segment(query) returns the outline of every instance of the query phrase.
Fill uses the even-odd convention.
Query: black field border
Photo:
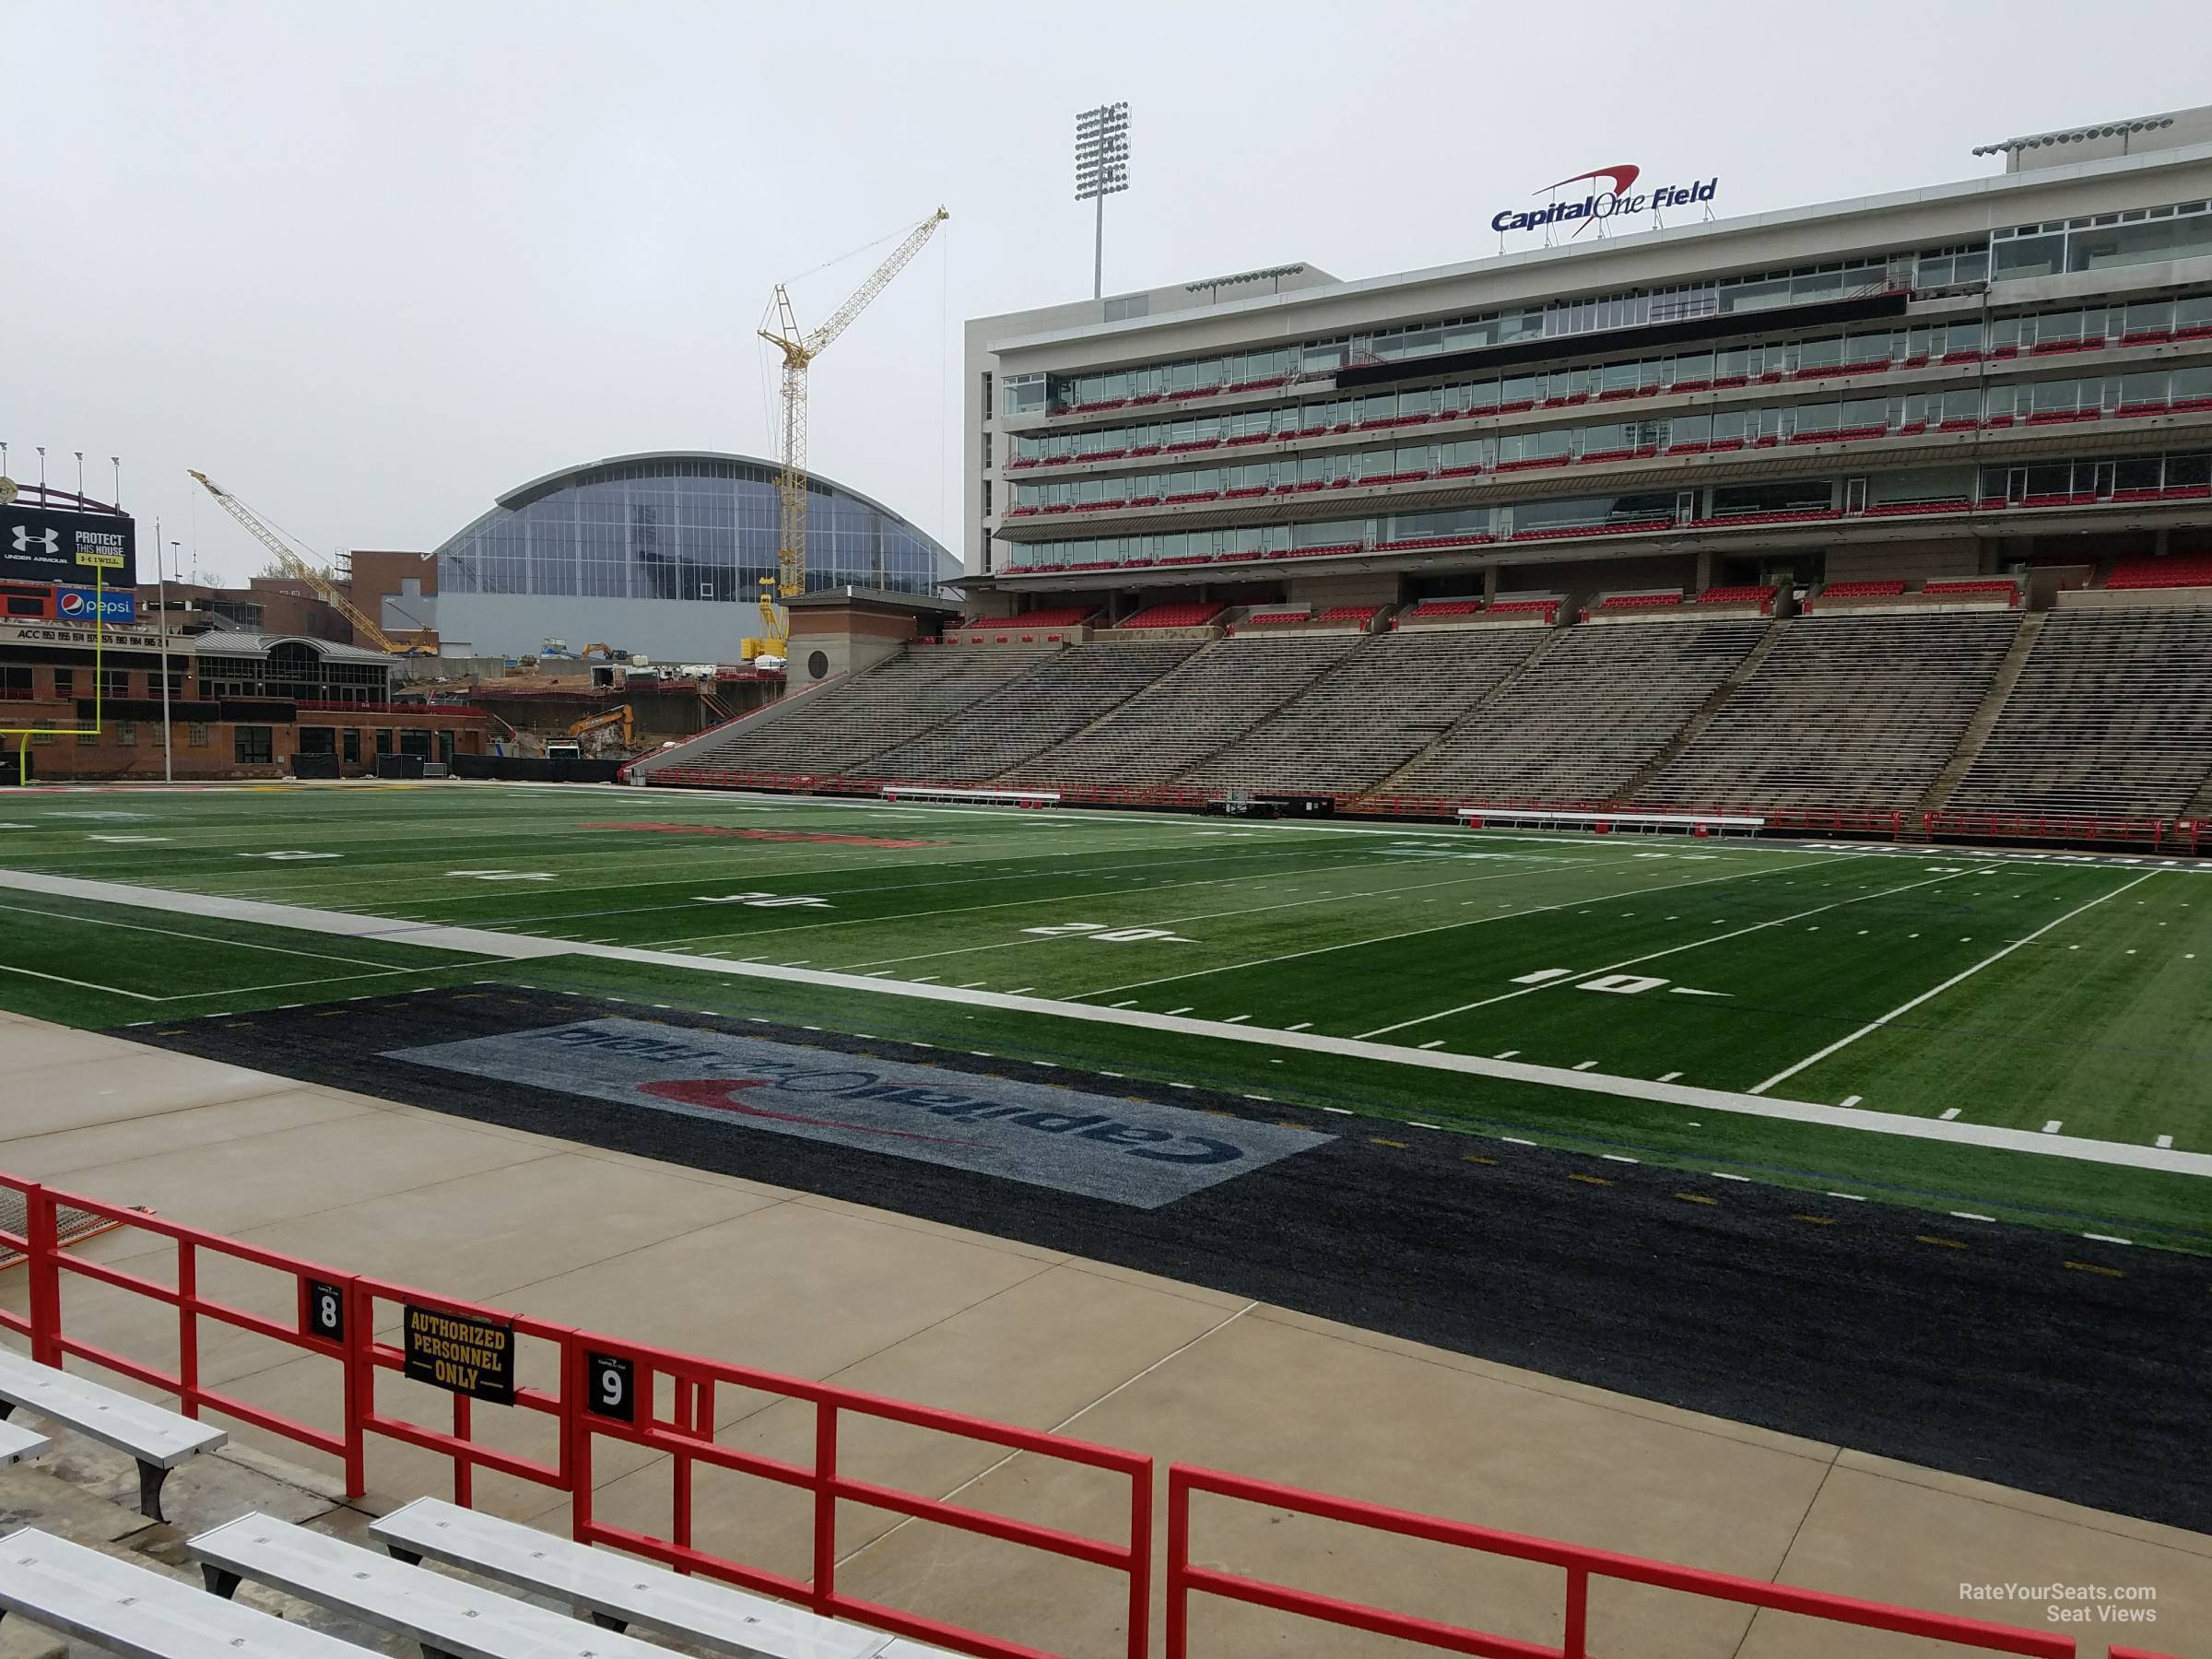
[[[2212,1463],[2204,1458],[2202,1356],[2212,1351],[2212,1260],[1876,1204],[1843,1202],[1758,1183],[1059,1066],[601,998],[488,984],[329,1006],[203,1018],[119,1033],[136,1041],[490,1123],[865,1205],[1111,1263],[1572,1382],[2197,1532],[2212,1532]],[[1275,1122],[1335,1135],[1333,1142],[1150,1211],[890,1156],[441,1071],[383,1058],[388,1051],[611,1017],[628,1018]]]

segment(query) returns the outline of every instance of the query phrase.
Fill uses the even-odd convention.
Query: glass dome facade
[[[436,550],[441,593],[753,603],[761,579],[775,575],[779,500],[774,463],[751,457],[700,453],[627,456],[557,474],[520,488]],[[885,507],[818,476],[809,479],[808,591],[850,585],[933,594],[960,572],[957,559],[935,540]]]

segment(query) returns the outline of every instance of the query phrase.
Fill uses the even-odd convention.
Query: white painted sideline
[[[1802,1101],[1327,1036],[928,983],[725,960],[663,950],[542,939],[462,927],[424,925],[387,919],[0,868],[0,888],[429,947],[514,960],[569,956],[1001,1010],[1461,1074],[1690,1108],[2211,1178],[2212,1155]]]

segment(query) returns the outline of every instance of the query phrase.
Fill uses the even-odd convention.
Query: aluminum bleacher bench
[[[620,1631],[632,1623],[738,1659],[924,1659],[944,1651],[832,1619],[737,1589],[683,1575],[626,1555],[601,1549],[435,1499],[425,1497],[372,1523],[371,1532],[400,1560],[413,1562],[425,1557],[578,1607],[603,1628]]]
[[[0,1348],[0,1422],[19,1406],[132,1456],[138,1465],[141,1512],[151,1520],[161,1521],[160,1491],[171,1469],[191,1457],[227,1443],[228,1432],[35,1360],[13,1349]]]
[[[364,1651],[322,1632],[255,1610],[210,1598],[184,1582],[27,1526],[0,1539],[0,1613],[13,1612],[93,1647],[131,1659],[370,1659]]]
[[[9,1422],[0,1421],[0,1466],[10,1465],[41,1454],[50,1449],[51,1442],[45,1436]]]
[[[208,1590],[226,1598],[245,1580],[274,1587],[418,1642],[425,1659],[668,1659],[667,1651],[624,1634],[263,1514],[253,1513],[194,1537],[186,1547],[200,1562]]]

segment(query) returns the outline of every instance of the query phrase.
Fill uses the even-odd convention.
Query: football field
[[[271,1008],[502,982],[1030,1061],[1208,1090],[1256,1114],[1280,1102],[1635,1162],[2197,1249],[2212,1247],[2212,872],[2168,861],[1885,846],[1554,835],[1348,822],[1299,824],[641,790],[432,784],[28,791],[0,798],[0,1006],[85,1026],[160,1031]]]

